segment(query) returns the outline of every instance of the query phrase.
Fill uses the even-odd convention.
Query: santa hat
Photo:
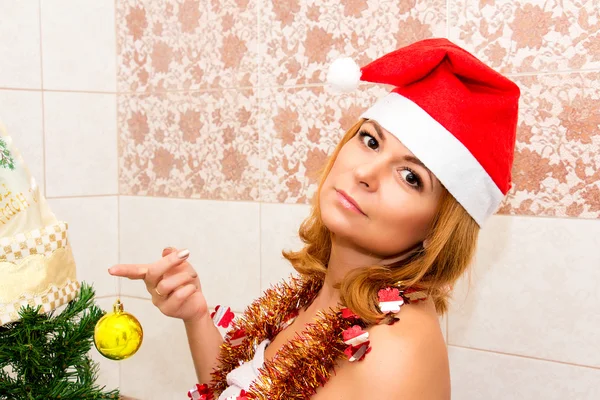
[[[517,125],[519,90],[516,84],[484,64],[471,54],[446,39],[427,39],[389,53],[361,68],[348,58],[337,59],[332,65],[328,74],[328,81],[338,89],[346,91],[357,88],[359,81],[395,85],[394,89],[360,116],[373,120],[396,137],[418,158],[422,161],[481,227],[488,216],[495,212],[511,186],[511,174]]]

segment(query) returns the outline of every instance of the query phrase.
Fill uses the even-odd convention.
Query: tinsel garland
[[[276,399],[306,399],[315,394],[317,389],[328,381],[338,359],[344,356],[348,345],[344,343],[342,332],[353,326],[357,325],[364,329],[370,326],[360,319],[344,317],[340,308],[318,311],[315,321],[281,347],[273,359],[265,362],[256,379],[245,393],[247,399],[271,400]],[[290,319],[297,315],[298,311],[309,306],[315,298],[322,285],[322,280],[311,278],[296,278],[292,276],[289,283],[284,281],[266,290],[263,296],[253,302],[239,319],[235,320],[220,350],[218,367],[211,373],[213,385],[211,389],[217,396],[227,388],[226,375],[243,362],[247,362],[253,359],[256,346],[265,339],[271,340],[289,324]],[[403,296],[407,302],[422,299],[421,293],[408,289],[405,293],[412,293],[411,297]],[[393,314],[379,322],[393,323],[398,320]],[[232,345],[233,338],[238,340]]]
[[[289,283],[284,281],[266,290],[262,296],[251,304],[240,318],[235,320],[225,339],[220,351],[218,367],[212,372],[213,391],[218,395],[227,388],[226,375],[243,362],[251,360],[254,356],[256,346],[265,339],[273,339],[284,327],[284,322],[298,311],[309,306],[322,286],[322,281],[315,279],[303,279],[291,277]],[[295,359],[287,359],[284,365],[273,365],[275,360],[267,361],[261,369],[261,381],[272,382],[274,378],[268,373],[276,373],[277,377],[281,378],[279,371],[283,371],[283,366],[295,362]],[[279,398],[269,390],[264,391],[261,384],[262,393],[252,387],[246,394],[248,398],[264,399]],[[231,338],[242,331],[246,338],[240,343],[234,346],[231,343]],[[278,353],[277,360],[284,358],[284,349],[291,347],[296,340],[290,340]],[[324,330],[330,332],[328,328]],[[288,396],[290,391],[286,391]]]

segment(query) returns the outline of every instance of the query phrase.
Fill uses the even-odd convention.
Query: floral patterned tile
[[[597,0],[550,0],[546,1],[530,0],[449,0],[449,38],[473,53],[492,67],[504,73],[517,73],[548,72],[596,68],[600,67],[600,8]]]
[[[260,15],[259,44],[260,61],[259,85],[271,87],[324,82],[329,64],[336,58],[343,55],[353,57],[361,66],[386,53],[421,39],[444,36],[446,32],[446,0],[382,0],[376,1],[354,0],[265,0],[261,6]]]
[[[258,200],[259,169],[256,96],[251,89],[241,90],[225,90],[214,92],[118,95],[118,122],[120,133],[119,150],[120,176],[120,194],[231,200]]]
[[[261,201],[266,202],[293,203],[309,203],[317,188],[318,173],[346,130],[352,126],[359,116],[362,110],[355,105],[355,94],[335,94],[322,87],[303,88],[266,88],[260,90],[260,101],[261,107],[259,124],[260,128],[261,174]]]
[[[257,62],[257,0],[125,0],[116,2],[117,51],[118,61],[117,86],[119,92],[138,92],[180,90],[194,90],[208,88],[224,88],[253,86],[256,82]]]
[[[569,217],[600,218],[600,73],[575,73],[568,75],[542,75],[515,78],[522,90],[520,118],[513,171],[513,187],[500,210],[504,214]]]

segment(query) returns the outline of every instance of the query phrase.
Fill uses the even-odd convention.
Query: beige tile
[[[59,92],[44,92],[45,112],[46,160],[46,192],[49,197],[117,194],[117,167],[116,100],[114,94],[69,93]]]
[[[519,77],[515,79],[522,91],[519,125],[513,170],[514,187],[499,211],[504,214],[514,214],[600,218],[600,72]]]
[[[197,0],[187,0],[183,1],[169,0],[159,2],[146,0],[140,0],[117,1],[116,16],[118,48],[118,86],[120,91],[137,92],[176,90],[194,90],[212,87],[227,88],[252,86],[256,84],[257,66],[257,0],[240,1],[232,0],[213,1]]]
[[[560,71],[599,68],[600,64],[600,52],[598,31],[600,27],[600,9],[595,1],[542,2],[530,0],[508,1],[455,1],[448,2],[449,8],[448,20],[449,28],[449,38],[470,51],[487,64],[503,73]]]
[[[449,317],[449,344],[535,357],[596,367],[600,367],[600,354],[597,350],[600,345],[600,297],[597,284],[600,280],[600,254],[597,250],[600,246],[600,221],[594,220],[561,219],[494,216],[482,231],[470,289],[465,278],[455,288],[454,300]]]
[[[360,66],[389,52],[418,40],[431,37],[445,36],[446,29],[446,2],[442,0],[424,0],[379,2],[370,2],[350,0],[300,1],[280,1],[268,0],[261,4],[259,43],[260,65],[259,86],[277,86],[324,82],[330,62],[340,56],[349,56],[355,58]]]
[[[288,279],[291,274],[297,275],[297,273],[290,264],[282,255],[282,250],[300,250],[303,246],[298,234],[298,230],[302,221],[310,214],[310,206],[298,204],[275,204],[261,203],[261,290],[263,291],[269,288],[273,284],[279,283],[284,279]]]
[[[41,0],[41,16],[43,63],[43,84],[45,89],[116,92],[115,12],[114,7],[115,2],[111,0],[99,0],[92,2],[83,2],[76,0]]]
[[[452,386],[452,398],[463,400],[502,400],[506,399],[517,400],[529,400],[533,399],[556,400],[570,399],[585,400],[594,400],[600,398],[600,370],[520,357],[499,354],[449,346],[449,352]]]
[[[24,159],[31,173],[43,192],[45,186],[44,181],[44,159],[42,109],[42,92],[24,91],[0,90],[0,123],[6,127],[7,133],[11,136]]]
[[[120,141],[120,194],[196,198],[223,200],[258,200],[259,165],[256,97],[252,90],[226,90],[218,92],[171,93],[163,94],[120,95],[118,105]]]
[[[97,296],[115,295],[116,291],[116,279],[108,274],[107,268],[118,263],[118,205],[116,196],[108,196],[106,197],[67,198],[56,198],[48,200],[51,208],[59,220],[67,222],[69,226],[69,235],[77,267],[77,279],[93,285]]]
[[[165,316],[148,300],[137,299],[124,297],[122,299],[125,309],[134,315],[141,323],[144,334],[143,342],[137,353],[128,359],[121,361],[120,389],[123,394],[136,398],[147,400],[175,399],[186,398],[187,391],[197,383],[193,363],[187,341],[184,325],[182,321]]]
[[[121,246],[120,263],[147,263],[154,262],[160,258],[163,248],[171,246],[191,249],[190,261],[197,271],[202,283],[202,288],[209,305],[213,307],[219,304],[229,306],[235,311],[241,311],[260,294],[259,207],[258,203],[228,202],[122,196],[120,200],[120,240]],[[137,281],[124,281],[122,286],[124,294],[139,296],[149,298],[144,283]]]
[[[121,362],[112,360],[106,358],[99,353],[93,344],[89,353],[93,361],[98,363],[99,369],[98,379],[96,380],[96,384],[100,386],[105,386],[107,391],[115,389],[119,389],[120,383],[119,381],[120,377]],[[96,298],[95,302],[98,307],[105,311],[110,312],[114,303],[115,299],[113,296],[105,298]],[[96,291],[96,296],[98,297],[97,289]]]
[[[0,0],[0,8],[2,12],[2,22],[0,26],[0,52],[2,59],[0,70],[0,87],[9,88],[18,88],[41,89],[40,32],[39,2],[35,1],[24,1]]]
[[[320,87],[308,87],[306,88],[268,88],[260,91],[260,103],[261,107],[259,119],[260,133],[261,181],[261,202],[302,203],[308,204],[317,188],[318,173],[346,130],[356,121],[362,109],[356,106],[354,94],[334,94],[328,89]]]

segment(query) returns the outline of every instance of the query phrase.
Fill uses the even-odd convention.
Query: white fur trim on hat
[[[434,174],[450,193],[465,209],[481,227],[486,219],[495,212],[505,196],[479,162],[463,144],[448,130],[414,102],[395,92],[391,92],[362,114],[361,118],[372,119],[395,136]]]

